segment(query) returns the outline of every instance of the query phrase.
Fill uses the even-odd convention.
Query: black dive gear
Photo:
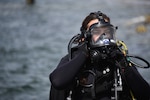
[[[115,94],[111,94],[111,99],[114,100],[119,100],[119,94],[118,94],[120,91],[123,92],[123,85],[125,84],[124,77],[122,70],[122,65],[120,64],[121,60],[125,62],[124,67],[131,66],[138,66],[129,58],[133,57],[137,58],[143,61],[147,64],[146,68],[148,68],[150,65],[147,61],[142,58],[135,56],[129,56],[127,53],[126,45],[122,42],[118,42],[115,37],[116,28],[109,22],[104,19],[101,12],[96,12],[97,19],[100,21],[90,26],[89,30],[81,30],[82,34],[79,34],[73,37],[70,41],[68,46],[69,58],[70,62],[71,60],[74,52],[84,45],[85,45],[86,49],[84,48],[85,51],[89,50],[90,55],[89,59],[90,59],[88,63],[90,63],[89,65],[85,65],[76,78],[78,84],[77,84],[80,89],[76,92],[81,92],[82,94],[89,91],[92,98],[96,100],[97,93],[104,93],[101,91],[103,91],[109,90]],[[72,88],[68,97],[72,98],[70,97],[74,91]],[[124,50],[123,46],[124,47],[126,48]],[[127,90],[129,93],[128,89]]]

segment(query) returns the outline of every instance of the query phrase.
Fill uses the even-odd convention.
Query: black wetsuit
[[[50,74],[50,80],[52,85],[51,86],[50,96],[50,100],[66,100],[67,95],[68,96],[70,89],[74,89],[72,90],[75,91],[73,95],[73,99],[71,100],[93,100],[92,98],[87,99],[84,99],[86,95],[82,95],[80,92],[80,87],[76,87],[75,85],[76,85],[75,79],[76,81],[76,76],[78,75],[80,70],[82,69],[84,65],[87,60],[87,59],[86,55],[82,52],[78,51],[78,52],[75,57],[72,58],[70,62],[69,59],[68,55],[62,58],[56,69]],[[143,79],[135,67],[130,67],[126,69],[126,74],[125,72],[124,77],[128,85],[128,89],[129,87],[131,89],[133,93],[135,98],[137,98],[137,100],[149,100],[150,96],[150,87],[148,83]],[[104,96],[104,99],[102,99],[103,97],[97,97],[99,98],[94,100],[98,100],[110,100],[110,95],[112,94],[108,94],[111,92],[106,92],[102,95]]]

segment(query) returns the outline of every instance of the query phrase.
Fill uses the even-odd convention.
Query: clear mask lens
[[[92,29],[91,30],[91,41],[92,45],[99,45],[97,44],[101,45],[105,45],[105,43],[114,42],[115,42],[116,38],[115,40],[115,31],[116,29],[112,26],[107,26],[103,27],[96,27]]]
[[[97,28],[93,28],[91,31],[92,39],[92,41],[96,42],[100,39],[113,39],[114,37],[115,31],[114,27],[95,27]]]

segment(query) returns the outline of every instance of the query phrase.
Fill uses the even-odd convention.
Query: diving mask
[[[90,46],[93,47],[105,46],[106,45],[116,44],[116,40],[115,35],[116,28],[112,25],[108,23],[109,24],[101,25],[100,22],[97,23],[92,25],[89,30],[90,36],[91,36],[90,41]]]

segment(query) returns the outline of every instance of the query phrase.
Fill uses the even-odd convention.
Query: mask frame
[[[100,23],[95,23],[97,24],[92,25],[89,30],[88,33],[90,35],[88,40],[89,42],[90,47],[92,48],[99,47],[103,46],[108,45],[116,44],[116,39],[115,35],[116,29],[114,26],[109,24],[110,25],[106,24],[108,25],[100,25]]]

